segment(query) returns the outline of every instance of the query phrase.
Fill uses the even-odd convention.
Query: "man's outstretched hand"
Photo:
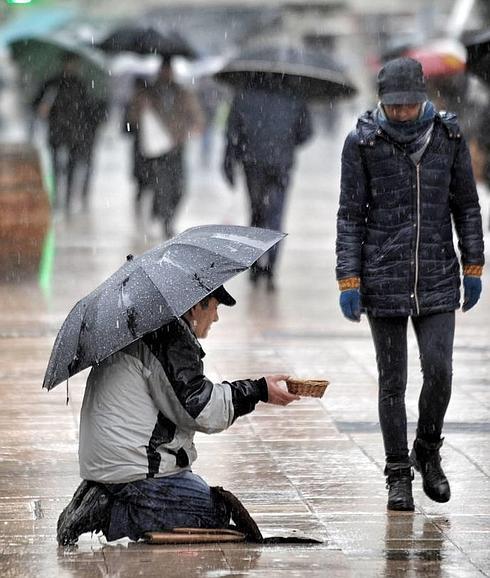
[[[268,389],[268,403],[285,406],[294,401],[301,399],[300,396],[289,393],[284,387],[280,386],[278,382],[286,380],[289,376],[287,375],[273,375],[265,377]]]

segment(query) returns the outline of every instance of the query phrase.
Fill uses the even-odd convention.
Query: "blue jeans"
[[[123,484],[106,484],[105,487],[113,498],[110,521],[106,537],[109,542],[126,536],[136,541],[146,532],[167,530],[178,527],[224,528],[229,525],[230,515],[225,505],[216,498],[205,481],[199,476],[189,471],[185,471],[174,475],[158,478],[145,479]]]

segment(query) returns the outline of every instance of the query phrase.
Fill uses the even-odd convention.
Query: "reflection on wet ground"
[[[156,242],[145,225],[134,219],[128,175],[120,169],[127,150],[108,133],[101,147],[91,211],[54,220],[52,261],[41,282],[38,276],[0,285],[0,576],[5,577],[170,576],[174,578],[277,577],[418,576],[467,578],[490,574],[489,405],[489,367],[490,292],[486,292],[477,310],[457,317],[453,398],[448,412],[443,461],[452,484],[453,498],[448,504],[433,504],[422,492],[419,477],[415,482],[416,513],[387,513],[381,440],[377,425],[376,377],[374,355],[366,323],[348,324],[338,313],[333,247],[340,147],[323,137],[302,152],[291,197],[277,293],[250,286],[245,275],[228,284],[239,305],[223,312],[205,345],[207,375],[214,380],[256,376],[271,372],[330,379],[331,384],[323,400],[306,399],[287,409],[262,405],[256,412],[238,421],[229,431],[213,436],[198,435],[199,458],[194,469],[212,484],[218,484],[236,493],[250,510],[265,535],[297,533],[323,539],[323,545],[260,546],[241,544],[189,546],[152,546],[125,541],[109,544],[97,536],[85,535],[74,550],[57,549],[55,537],[56,518],[79,482],[77,462],[78,415],[87,371],[69,380],[69,405],[64,384],[49,393],[41,390],[42,379],[55,334],[70,308],[123,262],[128,253],[136,254]],[[216,168],[205,174],[190,157],[190,193],[179,216],[178,230],[208,222],[246,224],[246,202],[242,191],[229,195]],[[415,342],[411,335],[408,407],[410,432],[415,426],[420,379]],[[109,155],[120,155],[120,166]]]

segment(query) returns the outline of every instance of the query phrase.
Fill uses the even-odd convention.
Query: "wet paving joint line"
[[[102,575],[105,576],[111,576],[111,567],[107,557],[108,557],[110,550],[106,551],[104,547],[106,544],[102,541],[100,537],[98,537],[99,544],[103,546],[100,550],[92,547],[91,549],[94,554],[101,551],[103,560],[104,568],[101,568]]]
[[[294,489],[294,491],[298,497],[305,505],[310,513],[322,528],[327,538],[324,542],[333,543],[333,540],[329,532],[327,527],[313,508],[297,486],[287,474],[283,467],[281,467],[274,455],[274,453],[269,449],[269,445],[263,441],[253,422],[249,420],[252,431],[254,435],[259,441],[261,448],[264,452],[273,462],[278,470],[282,472],[284,476]]]
[[[473,401],[478,405],[487,409],[489,409],[489,405],[482,400],[480,396],[476,395],[470,391],[465,390],[463,394]],[[488,387],[488,384],[486,379],[485,379],[480,382],[483,387]]]
[[[59,326],[54,326],[32,330],[20,330],[4,331],[0,332],[0,339],[25,338],[37,338],[50,337],[57,334],[59,330]]]
[[[468,455],[465,452],[454,445],[448,441],[447,445],[454,451],[462,456],[470,462],[473,466],[474,467],[488,479],[490,476],[489,472],[486,471],[476,462]]]
[[[349,333],[339,332],[321,332],[323,331],[309,332],[283,331],[263,331],[262,334],[266,339],[276,338],[290,340],[331,340],[335,341],[345,339],[356,341],[360,340],[365,341],[371,339],[370,334],[362,334],[354,335]]]
[[[348,422],[332,420],[340,433],[344,433],[355,445],[377,465],[377,462],[371,459],[359,444],[352,438],[351,433],[374,433],[379,431],[379,422]],[[490,423],[484,422],[478,422],[474,423],[468,422],[446,422],[444,425],[444,430],[453,433],[485,433],[490,432]],[[489,478],[489,473],[485,471],[482,467],[463,451],[449,442],[446,445],[469,461],[475,468],[486,477]],[[416,422],[409,421],[407,425],[415,428]]]
[[[454,351],[455,353],[460,351],[469,352],[473,354],[476,353],[484,353],[490,355],[490,346],[483,345],[479,345],[472,343],[466,344],[454,344]]]
[[[42,500],[39,499],[35,500],[31,500],[29,503],[29,508],[33,515],[33,519],[37,520],[40,519],[44,518],[44,512],[41,505],[41,501]]]
[[[350,349],[344,344],[341,341],[339,344],[339,349],[345,352],[346,356],[352,363],[363,370],[371,379],[374,384],[378,385],[377,369],[374,360],[374,356],[367,361],[363,361],[363,359],[361,356],[353,355]]]
[[[440,516],[434,517],[426,513],[423,507],[419,507],[421,513],[424,517],[430,521],[432,525],[436,527],[443,537],[445,541],[450,543],[458,550],[479,573],[483,576],[487,577],[489,576],[483,567],[479,567],[481,566],[471,558],[471,552],[466,552],[463,548],[456,543],[446,531],[443,524],[437,519],[442,517]],[[449,521],[449,517],[445,519],[445,523]]]
[[[380,431],[380,426],[378,421],[374,422],[370,421],[342,421],[333,419],[333,421],[340,433],[352,432],[359,433],[376,433]],[[445,422],[444,427],[444,431],[450,433],[490,433],[490,422]],[[416,429],[417,421],[413,421],[408,421],[407,424],[409,428]]]

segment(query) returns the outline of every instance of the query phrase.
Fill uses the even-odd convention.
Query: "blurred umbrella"
[[[75,18],[76,12],[73,8],[64,7],[40,8],[29,7],[29,8],[13,18],[6,21],[6,23],[0,26],[0,45],[5,46],[17,39],[35,35],[47,34],[51,31],[64,26]]]
[[[284,45],[269,45],[246,49],[228,62],[223,69],[215,74],[215,78],[236,88],[245,88],[249,86],[264,85],[272,80],[272,84],[277,87],[289,89],[308,99],[320,99],[350,97],[356,93],[356,89],[342,70],[341,66],[332,59],[322,54],[307,50],[300,47]]]
[[[467,66],[468,70],[483,79],[486,83],[490,85],[490,29],[481,31],[466,41],[467,55]]]
[[[49,79],[61,73],[63,69],[63,63],[67,55],[75,55],[79,61],[79,76],[86,84],[87,90],[93,97],[106,100],[108,96],[110,76],[104,56],[96,51],[83,45],[74,43],[60,35],[50,37],[36,36],[19,39],[9,44],[12,58],[20,72],[20,80],[25,92],[31,100],[41,85]]]
[[[404,52],[404,56],[408,56],[417,60],[421,63],[423,68],[425,77],[429,78],[449,76],[464,72],[466,67],[466,50],[463,44],[455,39],[444,38],[436,40],[425,45],[409,49]]]
[[[96,46],[104,51],[112,53],[131,52],[144,55],[149,54],[158,54],[165,58],[176,56],[182,56],[188,58],[196,58],[197,54],[190,44],[175,31],[161,32],[153,27],[139,27],[127,26],[115,30],[101,42]]]
[[[124,265],[90,294],[78,302],[68,315],[56,338],[42,386],[50,389],[82,370],[97,363],[146,334],[179,317],[228,280],[249,267],[284,237],[283,233],[266,229],[238,226],[207,225],[189,229],[165,243],[159,245],[136,258],[129,257]]]

